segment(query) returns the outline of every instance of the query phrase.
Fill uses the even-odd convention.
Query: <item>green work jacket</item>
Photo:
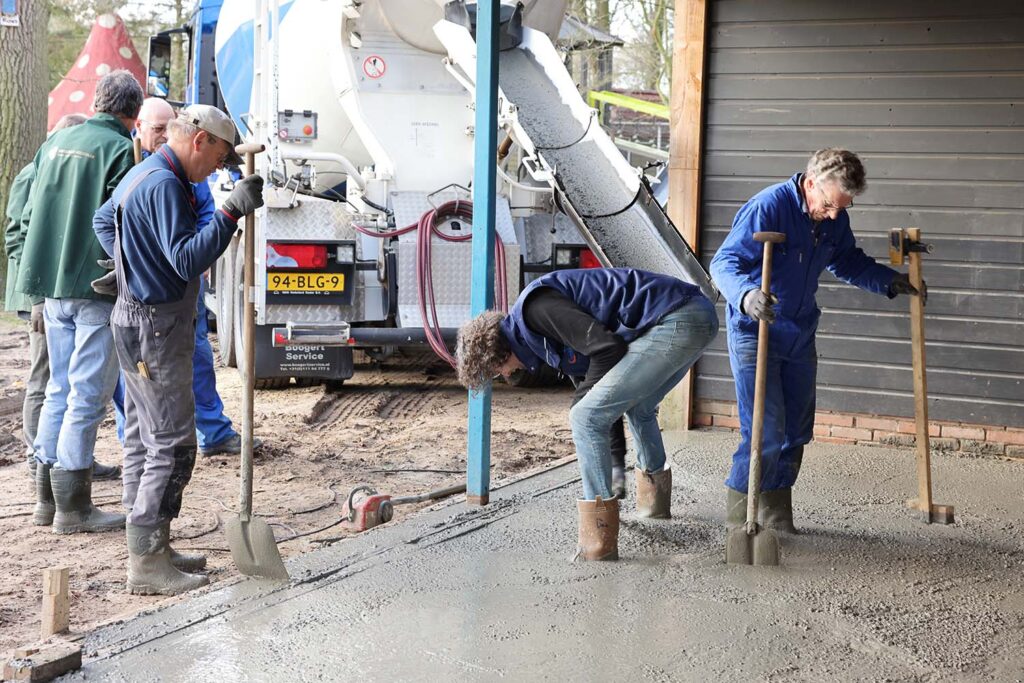
[[[5,310],[16,312],[29,312],[33,302],[30,298],[16,291],[15,285],[24,244],[24,233],[22,229],[22,216],[28,201],[34,172],[34,165],[30,162],[18,174],[11,185],[6,211],[6,219],[4,236],[6,253],[8,258],[5,297]]]
[[[114,116],[100,112],[81,125],[64,129],[54,134],[41,146],[33,161],[35,172],[29,203],[23,218],[27,228],[16,287],[21,293],[49,298],[111,299],[94,293],[90,283],[107,272],[96,261],[107,257],[92,229],[93,214],[109,197],[123,176],[133,165],[133,147],[128,129]]]

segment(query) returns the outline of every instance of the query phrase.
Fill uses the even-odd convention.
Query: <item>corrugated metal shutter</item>
[[[926,312],[928,379],[932,418],[1014,426],[1024,425],[1024,146],[1024,3],[1008,0],[989,3],[871,1],[742,0],[710,2],[709,42],[701,247],[706,264],[724,239],[737,209],[754,193],[803,169],[811,150],[828,146],[846,147],[860,153],[867,167],[869,187],[849,215],[860,245],[875,258],[887,262],[887,229],[919,226],[936,251],[925,259],[924,274],[931,290]],[[819,328],[818,408],[828,410],[894,415],[913,414],[908,304],[906,297],[890,301],[838,282],[826,271],[817,298],[823,312]],[[697,398],[735,400],[724,332],[698,366]]]

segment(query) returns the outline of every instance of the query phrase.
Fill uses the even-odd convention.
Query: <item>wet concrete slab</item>
[[[481,509],[454,502],[289,562],[292,583],[280,587],[247,580],[90,634],[84,641],[87,664],[67,680],[110,681],[491,680],[818,681],[822,680],[1019,681],[1024,675],[1021,629],[1024,624],[1024,511],[1020,463],[948,457],[934,459],[936,502],[956,505],[958,522],[952,526],[925,525],[903,505],[915,488],[913,453],[887,449],[810,445],[794,497],[803,534],[783,540],[783,562],[780,568],[735,567],[724,564],[723,478],[736,437],[726,433],[695,432],[666,438],[674,466],[673,520],[637,520],[631,501],[625,501],[618,563],[572,563],[576,526],[574,498],[581,493],[575,464],[559,467],[494,491],[492,504]]]

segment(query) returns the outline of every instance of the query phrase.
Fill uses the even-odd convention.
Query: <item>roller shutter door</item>
[[[931,292],[926,310],[928,381],[933,419],[1018,426],[1024,424],[1024,64],[1024,3],[749,0],[710,2],[705,147],[702,194],[702,257],[706,264],[725,237],[737,209],[754,193],[803,169],[811,150],[838,145],[859,152],[867,166],[869,188],[849,213],[861,248],[878,260],[887,261],[887,229],[919,226],[936,249],[923,268]],[[897,415],[913,414],[908,304],[906,297],[891,301],[841,283],[825,272],[817,297],[822,314],[818,337],[818,410]],[[697,398],[735,400],[724,331],[697,367]]]

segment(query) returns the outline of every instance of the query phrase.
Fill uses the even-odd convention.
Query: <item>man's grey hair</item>
[[[74,113],[76,114],[68,114],[61,117],[50,132],[51,134],[69,127],[73,127],[84,123],[89,119],[85,115]]]
[[[807,164],[806,173],[818,183],[835,183],[842,192],[851,196],[861,195],[867,188],[865,168],[859,157],[854,153],[848,150],[839,148],[825,148],[817,151],[812,155]]]
[[[96,88],[93,107],[97,113],[105,113],[119,117],[136,119],[144,99],[144,92],[136,79],[128,70],[119,69],[111,72],[101,78]]]
[[[184,140],[191,139],[200,129],[196,126],[180,119],[175,118],[168,121],[167,128],[168,138],[172,140]]]

